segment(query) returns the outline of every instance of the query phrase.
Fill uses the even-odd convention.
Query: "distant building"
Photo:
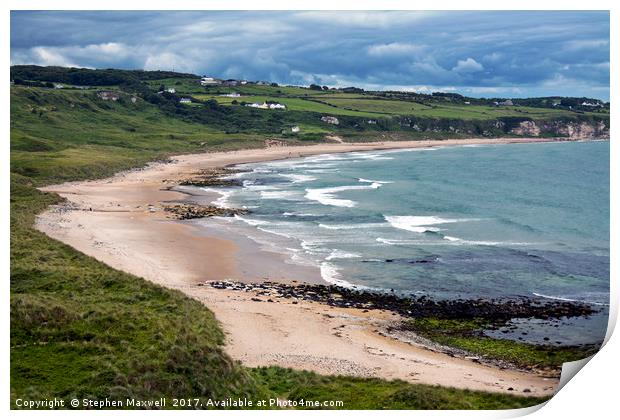
[[[237,86],[238,84],[237,80],[231,79],[229,79],[224,81],[220,83],[225,86]]]
[[[603,106],[599,103],[595,103],[587,102],[583,101],[585,102],[581,103],[581,106],[594,107],[598,107]]]
[[[233,93],[223,94],[219,96],[226,97],[232,97],[234,98],[242,96],[240,94],[236,92],[231,92]]]
[[[64,85],[56,83],[54,84],[54,88],[59,89],[63,89],[64,87]]]
[[[377,121],[375,120],[367,120],[367,124],[374,125],[378,124],[377,123]]]
[[[116,92],[110,91],[100,91],[96,93],[98,97],[103,100],[109,100],[116,101],[120,99],[120,94]]]
[[[339,123],[339,122],[338,118],[331,116],[323,116],[322,118],[321,116],[321,121],[331,124],[338,125]]]
[[[190,103],[193,101],[189,98],[180,98],[179,103]]]
[[[170,89],[166,89],[166,92],[173,94],[177,93],[175,92],[177,91],[173,88],[168,88]]]
[[[470,105],[470,101],[465,101],[464,104],[466,105]]]
[[[261,104],[260,103],[256,103],[246,104],[247,107],[249,107],[261,109],[286,109],[286,106],[282,104],[276,103],[271,103],[269,104],[265,102]]]
[[[510,99],[500,102],[496,102],[494,103],[498,106],[512,106],[514,105],[512,101]]]
[[[205,77],[207,76],[203,77],[202,76],[200,83],[203,86],[208,86],[219,85],[220,83],[220,81],[215,79],[211,77]]]
[[[268,105],[265,103],[261,104],[257,103],[249,103],[251,104],[247,104],[244,106],[255,108],[264,109],[268,109]]]
[[[291,132],[296,133],[300,132],[300,127],[298,126],[294,126],[291,128]]]

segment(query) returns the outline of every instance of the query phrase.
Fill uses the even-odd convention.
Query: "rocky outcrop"
[[[231,176],[244,171],[230,168],[209,168],[207,169],[202,169],[182,179],[173,180],[165,179],[161,182],[167,183],[171,183],[182,186],[211,187],[241,186],[242,184],[237,179],[230,179]]]
[[[184,220],[209,217],[217,216],[226,217],[237,215],[247,214],[247,210],[243,209],[229,208],[223,208],[215,206],[204,206],[193,204],[176,204],[163,207],[165,212],[170,213],[175,219]]]
[[[522,136],[530,136],[535,137],[539,136],[541,131],[536,122],[532,121],[522,121],[517,128],[512,129],[511,132],[514,134]]]

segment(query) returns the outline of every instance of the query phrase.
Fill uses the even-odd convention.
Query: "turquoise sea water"
[[[218,190],[223,193],[220,204],[248,207],[253,213],[231,222],[251,236],[289,255],[295,263],[320,266],[323,278],[332,283],[423,294],[438,298],[471,297],[540,296],[581,301],[606,305],[609,299],[609,141],[473,146],[325,155],[239,166],[249,171],[237,175],[245,187]]]

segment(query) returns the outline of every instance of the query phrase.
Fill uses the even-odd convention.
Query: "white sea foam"
[[[410,240],[390,239],[378,237],[376,240],[377,242],[382,243],[388,245],[431,245],[436,244],[430,242],[417,240]],[[441,243],[437,242],[436,245]]]
[[[371,180],[363,178],[358,178],[358,181],[361,183],[371,183],[371,184],[375,183],[383,185],[384,184],[389,184],[394,182],[392,181],[387,181]]]
[[[358,258],[362,257],[358,254],[344,251],[341,250],[335,249],[330,253],[330,255],[325,258],[325,260],[330,261],[336,259],[347,259]]]
[[[276,190],[279,188],[278,187],[271,185],[258,185],[252,184],[246,185],[244,184],[245,189],[251,191],[259,191]]]
[[[334,284],[339,286],[346,287],[351,287],[352,284],[344,280],[340,276],[340,274],[337,269],[334,265],[325,261],[320,264],[320,272],[322,277],[326,282]]]
[[[449,236],[444,236],[443,238],[451,242],[456,245],[460,244],[467,245],[495,246],[526,246],[533,245],[533,243],[527,242],[522,242],[500,241],[487,241],[465,240],[460,238]]]
[[[363,229],[369,229],[381,227],[390,226],[385,223],[367,223],[349,224],[345,224],[333,225],[320,223],[319,227],[330,230],[340,230]]]
[[[200,188],[204,191],[219,194],[219,197],[211,202],[211,204],[224,208],[230,208],[231,206],[229,202],[229,198],[233,195],[234,191],[229,191],[206,187]]]
[[[276,190],[274,191],[260,191],[261,198],[266,199],[281,199],[290,200],[299,194],[295,191],[280,190]]]
[[[306,172],[311,173],[321,173],[319,174],[326,173],[335,173],[339,172],[339,169],[335,168],[326,168],[324,169],[307,169]]]
[[[335,196],[335,193],[351,190],[378,189],[382,184],[377,183],[373,183],[369,185],[363,185],[345,186],[326,188],[310,189],[306,189],[306,198],[313,201],[317,201],[324,205],[329,205],[339,207],[353,207],[357,204],[354,201],[345,199],[340,199]]]
[[[320,215],[315,214],[311,213],[293,212],[285,212],[281,214],[284,216],[290,216],[309,217],[319,217]]]
[[[290,179],[292,183],[301,183],[316,180],[316,177],[308,175],[300,174],[278,174],[283,177]]]
[[[395,228],[409,231],[417,233],[432,232],[439,232],[441,229],[433,227],[427,227],[429,226],[471,221],[478,220],[480,219],[445,219],[434,216],[384,216],[385,220]]]
[[[257,226],[257,229],[264,232],[289,239],[294,239],[294,237],[283,232],[270,229],[262,228],[264,227]]]
[[[234,218],[247,224],[253,226],[267,225],[270,223],[267,221],[256,219],[245,218],[241,216],[235,214]]]
[[[556,296],[542,294],[533,292],[532,294],[536,296],[548,299],[555,300],[571,302],[579,302],[597,305],[606,306],[610,306],[606,303],[596,302],[592,301],[582,300]]]

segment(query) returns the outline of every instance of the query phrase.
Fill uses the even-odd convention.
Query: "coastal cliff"
[[[539,121],[527,120],[521,121],[517,127],[511,129],[510,133],[521,136],[530,136],[537,137],[548,133],[572,139],[609,138],[609,127],[602,121],[585,122],[571,121]]]

